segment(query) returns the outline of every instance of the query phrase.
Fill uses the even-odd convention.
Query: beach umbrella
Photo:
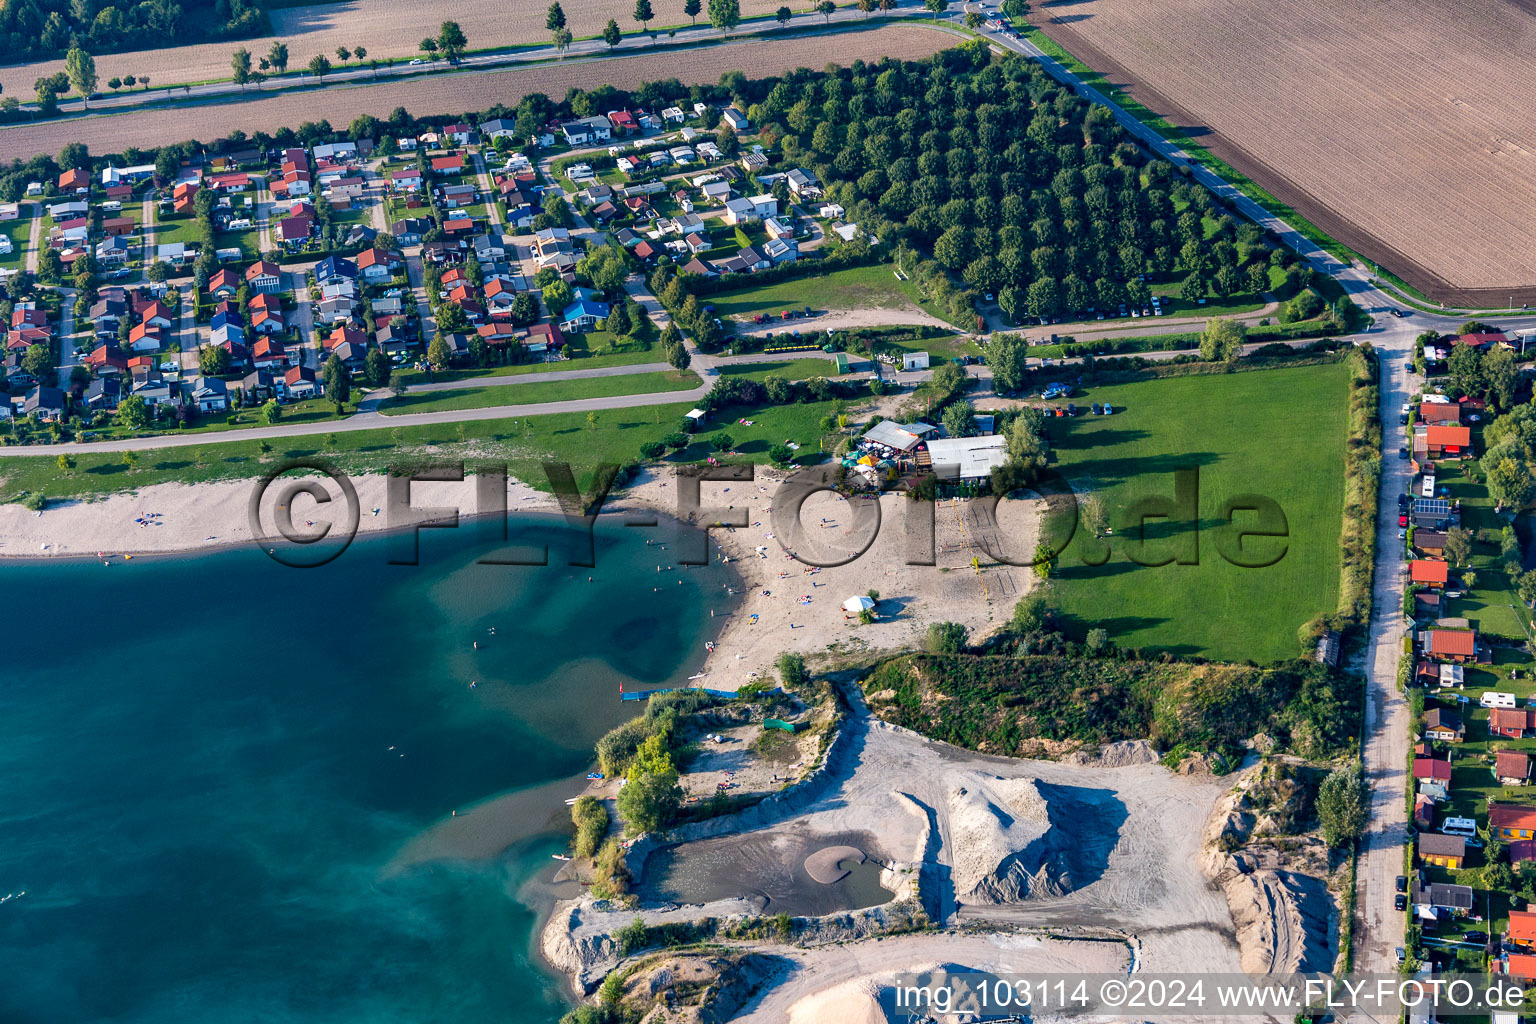
[[[860,612],[873,610],[876,602],[868,596],[862,595],[848,598],[843,604],[844,610],[851,614],[859,614]]]

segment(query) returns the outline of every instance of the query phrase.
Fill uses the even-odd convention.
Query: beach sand
[[[815,493],[803,503],[795,542],[815,561],[852,560],[816,569],[786,553],[771,510],[785,475],[758,468],[754,482],[702,482],[700,496],[703,507],[745,511],[747,527],[710,529],[709,559],[729,558],[746,592],[723,596],[715,613],[720,629],[698,684],[727,691],[770,676],[773,662],[781,652],[854,656],[920,646],[930,622],[951,621],[967,626],[974,641],[1001,626],[1035,578],[1028,568],[1000,564],[980,547],[987,537],[1016,560],[1034,550],[1038,511],[1031,502],[1008,502],[994,522],[983,501],[937,502],[932,565],[909,565],[903,517],[911,503],[897,493],[880,497],[878,533],[862,554],[856,554],[875,528],[871,498],[847,499],[835,493]],[[179,554],[256,542],[248,510],[256,480],[193,484],[158,484],[92,501],[61,501],[37,515],[16,504],[0,505],[0,558],[103,557],[112,562],[128,555]],[[679,515],[678,487],[671,471],[648,471],[605,504],[602,515],[616,517],[643,508]],[[344,526],[347,514],[338,487],[328,484],[333,501],[325,505],[302,493],[291,500],[294,528],[305,533]],[[360,534],[406,526],[387,515],[384,475],[356,477]],[[466,518],[476,509],[475,478],[460,482],[414,482],[412,507],[459,507]],[[657,549],[658,577],[672,583],[681,569],[675,531],[637,531],[636,544],[649,540]],[[508,513],[559,511],[553,496],[508,480]],[[878,590],[877,621],[865,625],[843,611],[845,600]],[[262,505],[262,531],[273,533],[274,487]]]

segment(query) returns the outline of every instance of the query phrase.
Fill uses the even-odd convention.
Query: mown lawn
[[[1081,408],[1092,402],[1111,402],[1117,411],[1111,416],[1050,419],[1055,468],[1071,481],[1078,494],[1099,493],[1114,532],[1108,561],[1092,567],[1099,545],[1080,528],[1060,558],[1049,594],[1076,636],[1101,625],[1121,647],[1149,647],[1184,655],[1266,662],[1298,655],[1297,629],[1316,615],[1334,610],[1338,596],[1344,441],[1347,424],[1347,370],[1331,364],[1228,374],[1192,376],[1092,388],[1071,398]],[[1242,543],[1243,561],[1279,559],[1263,569],[1232,565],[1217,548],[1235,532],[1222,514],[1224,501],[1247,493],[1271,498],[1285,514],[1288,538],[1250,537]],[[1175,471],[1188,468],[1199,474],[1196,515],[1147,520],[1140,562],[1168,559],[1177,543],[1193,544],[1198,564],[1141,565],[1133,561],[1133,506],[1142,499],[1175,494]],[[1238,511],[1233,518],[1239,525],[1255,522],[1255,513]]]
[[[13,248],[11,252],[0,255],[0,266],[20,265],[25,257],[30,238],[32,219],[30,215],[31,205],[24,207],[28,215],[13,221],[0,222],[0,234],[10,239]]]
[[[818,376],[833,377],[837,375],[835,362],[824,358],[806,358],[760,363],[745,363],[720,367],[719,372],[726,376],[737,376],[760,381],[772,374],[787,380],[803,380]]]
[[[0,502],[15,501],[27,494],[44,493],[50,500],[91,497],[159,483],[254,479],[286,459],[320,458],[351,475],[381,472],[399,464],[426,459],[460,460],[505,461],[512,475],[541,490],[550,488],[542,464],[550,460],[570,463],[581,488],[589,488],[595,468],[602,463],[626,464],[640,460],[640,445],[675,431],[693,403],[681,403],[603,411],[595,428],[578,412],[352,431],[279,439],[266,445],[252,440],[227,440],[229,434],[210,436],[208,444],[143,451],[131,468],[121,453],[78,453],[74,467],[60,472],[55,455],[8,458],[0,462]],[[669,455],[667,461],[702,459],[710,454],[708,439],[716,430],[729,430],[744,460],[765,463],[770,447],[785,440],[801,445],[800,460],[814,463],[819,457],[820,421],[839,406],[829,401],[756,409],[725,409],[680,456]]]
[[[824,275],[796,279],[758,287],[719,293],[701,298],[701,303],[714,305],[718,316],[750,317],[757,314],[809,307],[818,312],[836,312],[854,309],[879,308],[898,309],[915,307],[916,303],[896,278],[889,264],[877,264],[869,266],[848,268]]]
[[[513,384],[414,393],[386,400],[379,409],[383,414],[393,415],[447,411],[583,399],[691,390],[699,385],[700,378],[690,371],[667,371],[551,381],[534,379]]]
[[[423,371],[408,368],[400,371],[407,383],[421,383],[439,381],[474,380],[489,377],[514,376],[614,366],[664,362],[659,350],[643,349],[587,356],[581,353],[572,353],[573,358],[561,361],[514,364],[461,370]]]

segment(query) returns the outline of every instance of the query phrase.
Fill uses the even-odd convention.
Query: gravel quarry
[[[705,893],[718,898],[687,906],[649,901],[649,869],[639,880],[641,914],[650,924],[757,915],[764,907],[740,881],[743,870],[765,871],[770,852],[778,851],[780,877],[805,874],[805,885],[828,890],[811,879],[804,862],[819,848],[848,845],[883,865],[882,884],[897,895],[890,905],[806,921],[825,937],[831,921],[840,940],[852,941],[878,934],[891,913],[919,898],[928,920],[953,928],[1049,929],[1053,934],[1122,942],[1140,970],[1238,972],[1242,962],[1236,925],[1222,889],[1208,879],[1201,864],[1208,822],[1232,780],[1170,772],[1133,746],[1117,748],[1109,758],[1068,763],[988,757],[941,744],[870,718],[859,707],[830,748],[825,769],[800,799],[782,798],[769,810],[754,809],[707,823],[708,835],[694,835],[665,854],[668,873],[687,872],[690,856],[706,862],[709,875],[728,879],[734,871],[739,884]],[[609,933],[633,919],[633,912],[586,899],[561,903],[544,935],[544,954],[586,986],[618,961]],[[1083,943],[1093,954],[1067,970],[1097,969],[1104,941]],[[1070,946],[1057,951],[1070,960]]]

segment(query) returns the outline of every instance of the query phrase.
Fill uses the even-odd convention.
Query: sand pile
[[[1018,902],[1032,897],[1061,896],[1072,890],[1071,870],[1061,837],[1052,834],[1048,803],[1033,779],[1009,780],[971,776],[951,790],[948,809],[954,858],[953,877],[957,899],[963,902],[998,904]]]
[[[888,1024],[888,1018],[881,1006],[877,994],[880,988],[879,978],[857,978],[801,998],[790,1007],[788,1017],[790,1024],[822,1024],[833,1021],[843,1024]]]

